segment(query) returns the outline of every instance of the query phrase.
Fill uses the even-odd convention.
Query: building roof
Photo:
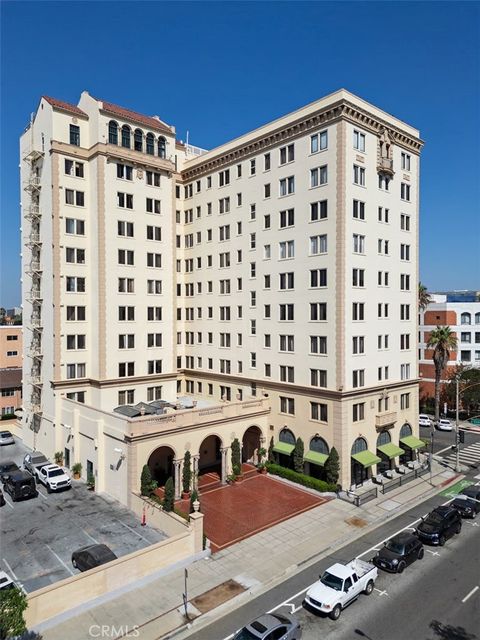
[[[52,107],[58,109],[77,115],[88,118],[87,114],[76,106],[72,104],[59,100],[55,98],[43,95],[42,98],[46,100]]]
[[[154,129],[172,135],[173,133],[171,128],[156,117],[146,116],[106,101],[95,99],[102,104],[102,109],[110,114],[111,114],[138,124],[141,124],[151,129]]]
[[[8,368],[4,369],[0,369],[0,389],[7,389],[20,388],[22,385],[22,368]]]

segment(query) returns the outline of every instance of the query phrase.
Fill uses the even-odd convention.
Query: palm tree
[[[431,333],[426,346],[433,349],[433,354],[432,358],[435,366],[435,420],[439,421],[440,393],[440,382],[443,371],[449,359],[451,351],[456,349],[457,345],[457,338],[449,326],[437,326]]]
[[[420,311],[424,311],[432,301],[431,295],[429,294],[426,286],[419,282],[418,289],[418,304]]]

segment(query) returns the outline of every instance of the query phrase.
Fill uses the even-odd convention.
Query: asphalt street
[[[370,640],[476,640],[480,626],[480,559],[478,551],[480,542],[480,515],[473,521],[463,521],[462,533],[448,541],[444,548],[427,547],[424,559],[408,567],[402,575],[392,575],[381,572],[372,595],[368,597],[363,595],[342,613],[340,620],[336,622],[307,610],[303,606],[304,594],[326,568],[335,562],[347,562],[358,555],[368,561],[384,541],[405,527],[413,527],[418,519],[436,506],[445,502],[448,498],[437,495],[416,506],[410,510],[293,576],[282,583],[202,629],[183,633],[177,637],[195,640],[222,640],[230,637],[238,629],[266,611],[293,613],[301,620],[304,640],[330,639],[335,640],[350,640],[363,637]],[[473,482],[480,482],[479,470],[472,469],[467,476]]]

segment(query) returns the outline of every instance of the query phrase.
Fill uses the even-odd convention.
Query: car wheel
[[[455,531],[456,534],[459,534],[461,532],[462,526],[461,521],[460,524],[459,522]]]
[[[422,548],[418,551],[417,558],[417,559],[421,560],[424,556],[424,549]]]
[[[329,615],[329,617],[333,620],[338,620],[339,616],[340,618],[341,610],[341,605],[339,604],[337,604]]]
[[[374,586],[374,585],[373,581],[370,580],[367,584],[365,590],[364,589],[364,594],[368,596],[369,595],[373,592]]]
[[[49,495],[52,491],[51,487],[48,485],[47,486],[47,492]]]
[[[404,563],[403,561],[399,563],[397,569],[397,573],[402,574],[406,566],[405,561]]]
[[[446,541],[446,539],[444,535],[442,535],[441,537],[440,535],[439,542],[439,546],[444,546]]]
[[[72,560],[72,564],[74,568],[78,568],[77,565],[76,561],[73,557]]]

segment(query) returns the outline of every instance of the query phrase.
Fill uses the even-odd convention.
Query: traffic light
[[[464,443],[465,441],[465,432],[463,430],[459,430],[459,441],[460,443]]]

